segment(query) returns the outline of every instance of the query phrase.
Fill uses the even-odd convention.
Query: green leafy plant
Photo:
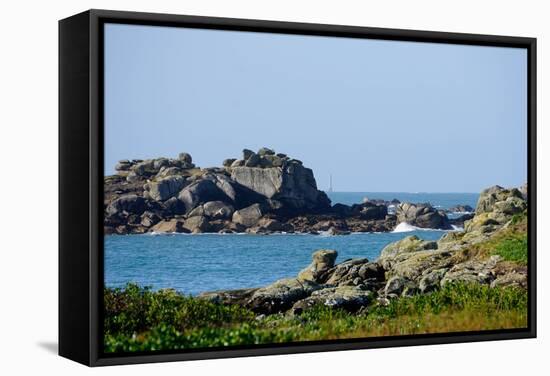
[[[104,347],[106,352],[125,352],[187,349],[305,341],[410,334],[494,329],[526,327],[527,323],[527,291],[517,288],[491,288],[485,285],[469,284],[448,284],[433,293],[393,299],[387,307],[374,303],[357,314],[319,304],[297,316],[278,314],[259,318],[252,312],[242,307],[217,304],[201,299],[183,295],[171,290],[154,291],[130,284],[122,289],[105,289],[105,336]]]

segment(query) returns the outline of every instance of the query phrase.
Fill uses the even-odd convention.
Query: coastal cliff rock
[[[224,160],[223,167],[200,168],[195,165],[190,154],[185,152],[180,153],[177,158],[159,158],[143,160],[122,160],[115,166],[116,174],[104,177],[104,230],[106,234],[139,234],[149,232],[177,232],[181,231],[202,232],[268,234],[276,232],[293,233],[325,234],[342,236],[358,232],[391,232],[400,222],[423,228],[450,230],[453,226],[464,227],[471,234],[490,233],[507,221],[510,215],[521,213],[526,207],[526,194],[517,189],[506,189],[496,186],[482,192],[475,214],[466,214],[450,220],[444,211],[435,209],[429,204],[424,204],[364,198],[364,202],[351,205],[337,204],[332,206],[326,194],[318,189],[312,170],[304,166],[301,161],[265,147],[255,151],[244,149],[241,159],[231,158]],[[473,208],[462,205],[453,209],[467,211]],[[189,223],[176,228],[166,223]],[[203,219],[191,219],[199,216]]]
[[[493,287],[504,287],[527,288],[527,266],[520,261],[511,260],[498,253],[502,244],[514,243],[516,247],[527,247],[521,240],[526,234],[526,202],[514,189],[490,188],[481,195],[479,208],[471,222],[476,223],[487,216],[497,218],[491,225],[485,225],[482,232],[477,226],[467,226],[464,232],[448,232],[437,241],[423,240],[416,236],[410,236],[387,245],[382,251],[378,259],[372,262],[365,258],[347,260],[339,264],[335,264],[338,253],[334,250],[318,250],[312,254],[312,263],[300,272],[297,277],[280,280],[266,287],[224,292],[205,293],[200,297],[228,304],[238,304],[251,309],[258,314],[271,314],[284,312],[291,315],[299,315],[318,304],[354,312],[368,309],[372,305],[388,305],[391,299],[398,297],[408,297],[419,294],[428,294],[450,283],[477,284]],[[515,252],[527,252],[526,248]]]
[[[116,174],[105,178],[105,218],[104,225],[106,233],[140,233],[165,229],[177,230],[164,223],[174,220],[185,220],[189,224],[199,220],[190,218],[199,216],[212,223],[188,226],[191,232],[223,232],[248,231],[254,233],[266,233],[280,231],[294,231],[292,224],[286,222],[293,217],[303,215],[313,215],[331,211],[330,201],[324,192],[318,190],[312,170],[304,167],[302,162],[268,148],[261,148],[257,153],[247,149],[243,150],[243,159],[230,158],[225,160],[222,167],[200,168],[196,167],[189,153],[181,152],[177,159],[163,158],[140,160],[122,160],[115,166]],[[155,215],[144,220],[136,220],[146,210]],[[164,224],[153,228],[160,222]]]
[[[269,161],[265,163],[260,162],[251,166],[247,164],[243,167],[231,167],[231,178],[238,183],[267,198],[280,201],[288,211],[316,211],[327,210],[330,206],[330,201],[324,192],[317,190],[316,182],[311,169],[305,168],[302,164],[292,160],[274,164],[264,156],[261,160]]]

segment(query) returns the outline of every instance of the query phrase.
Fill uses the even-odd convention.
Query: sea
[[[352,258],[366,258],[374,261],[386,245],[410,235],[415,235],[426,240],[437,240],[447,231],[428,229],[419,229],[406,224],[400,224],[393,233],[358,233],[342,236],[299,234],[279,234],[263,235],[241,234],[173,234],[107,235],[104,239],[104,278],[106,287],[122,287],[130,282],[155,289],[172,288],[184,294],[195,295],[201,292],[264,286],[282,278],[293,277],[311,262],[311,254],[318,249],[335,249],[338,253],[337,263]],[[362,202],[364,198],[390,200],[395,199],[404,202],[429,202],[436,208],[447,209],[456,205],[469,205],[475,208],[479,194],[469,193],[411,193],[389,192],[327,192],[333,203],[353,204]],[[461,231],[456,228],[452,231]]]

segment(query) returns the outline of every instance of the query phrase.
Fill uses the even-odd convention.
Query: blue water
[[[385,245],[409,235],[415,234],[422,238],[434,240],[442,237],[443,231],[415,231],[404,233],[374,233],[354,234],[346,236],[328,236],[303,234],[281,235],[204,234],[196,235],[181,234],[165,235],[131,235],[121,236],[113,235],[105,237],[105,279],[107,286],[121,286],[130,281],[155,288],[173,288],[187,294],[195,294],[204,291],[262,286],[284,277],[292,277],[311,262],[311,254],[318,249],[334,249],[338,251],[337,263],[350,258],[366,258],[374,260]]]
[[[366,233],[343,236],[332,236],[301,234],[284,235],[212,234],[189,235],[185,234],[161,235],[115,235],[105,236],[104,246],[105,254],[104,260],[105,284],[110,287],[124,286],[128,282],[134,282],[144,286],[150,286],[154,289],[173,288],[186,294],[195,294],[206,291],[252,287],[267,285],[280,278],[292,277],[311,262],[311,255],[315,250],[325,248],[338,250],[338,263],[350,258],[367,258],[375,261],[383,247],[392,242],[414,234],[426,240],[435,240],[440,238],[444,232],[440,231],[415,231],[399,233]],[[459,204],[467,204],[475,207],[478,194],[378,193],[329,193],[333,203],[339,202],[349,204],[361,202],[364,197],[389,200],[396,198],[402,201],[427,202],[446,208]]]

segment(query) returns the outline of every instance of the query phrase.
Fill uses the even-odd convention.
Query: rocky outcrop
[[[473,208],[469,205],[456,205],[446,210],[449,213],[473,213],[475,209]]]
[[[333,250],[319,250],[314,253],[312,257],[313,259],[312,263],[298,274],[298,279],[304,281],[320,282],[326,279],[327,272],[333,267],[337,256],[337,252]]]
[[[398,223],[404,222],[421,228],[444,229],[453,229],[444,211],[437,210],[429,204],[400,203],[397,207],[396,214]]]
[[[267,234],[275,232],[302,232],[315,234],[323,232],[334,235],[346,235],[352,232],[385,232],[393,230],[397,224],[395,216],[388,214],[387,202],[370,201],[350,206],[339,204],[332,207],[326,194],[318,189],[312,170],[304,166],[302,162],[268,148],[261,148],[256,152],[244,149],[242,159],[230,158],[223,161],[223,167],[199,168],[194,164],[190,154],[183,152],[176,159],[160,158],[144,160],[122,160],[116,166],[116,175],[105,177],[104,202],[105,213],[104,228],[107,234],[117,234],[155,232],[246,232],[256,234]],[[198,216],[203,217],[198,224],[199,219],[190,219]],[[188,223],[175,227],[174,223]],[[147,210],[148,216],[140,218]]]
[[[366,198],[363,203],[351,205],[338,204],[331,206],[327,195],[318,189],[312,170],[304,166],[302,162],[268,148],[261,148],[256,152],[245,148],[241,159],[231,158],[224,160],[223,167],[200,168],[195,165],[190,154],[183,152],[176,159],[162,158],[142,160],[122,160],[116,166],[117,174],[104,177],[104,230],[106,234],[121,234],[153,232],[218,232],[222,233],[243,232],[254,234],[269,234],[274,232],[346,235],[356,232],[392,232],[399,223],[405,222],[418,227],[449,230],[454,226],[465,227],[468,232],[490,232],[504,223],[510,215],[520,213],[526,208],[525,195],[517,189],[491,188],[482,193],[475,215],[467,214],[457,218],[448,219],[444,211],[437,210],[428,204],[401,203],[397,200],[387,201]],[[471,209],[464,205],[455,210]]]
[[[280,201],[288,212],[318,212],[330,209],[330,201],[324,192],[318,190],[312,170],[303,166],[301,162],[286,157],[282,158],[271,154],[266,154],[260,149],[259,153],[245,154],[249,156],[242,166],[231,167],[231,178],[238,183],[267,198]]]
[[[527,288],[527,267],[517,262],[507,261],[490,251],[498,241],[510,236],[516,238],[525,232],[525,212],[522,219],[518,219],[516,209],[509,210],[511,202],[513,208],[526,207],[526,202],[517,201],[516,191],[496,188],[486,191],[480,198],[480,209],[472,220],[474,224],[487,215],[500,219],[481,231],[474,226],[462,232],[448,232],[439,241],[425,241],[416,236],[409,236],[386,246],[376,261],[372,262],[365,258],[347,260],[339,264],[335,263],[338,253],[334,250],[321,249],[313,253],[311,264],[298,273],[298,277],[280,280],[266,287],[240,290],[223,291],[201,294],[202,298],[229,304],[240,304],[259,314],[271,314],[284,312],[293,315],[299,315],[318,304],[354,312],[368,310],[371,305],[388,305],[392,299],[430,293],[450,283],[482,284],[492,287],[506,287]]]

